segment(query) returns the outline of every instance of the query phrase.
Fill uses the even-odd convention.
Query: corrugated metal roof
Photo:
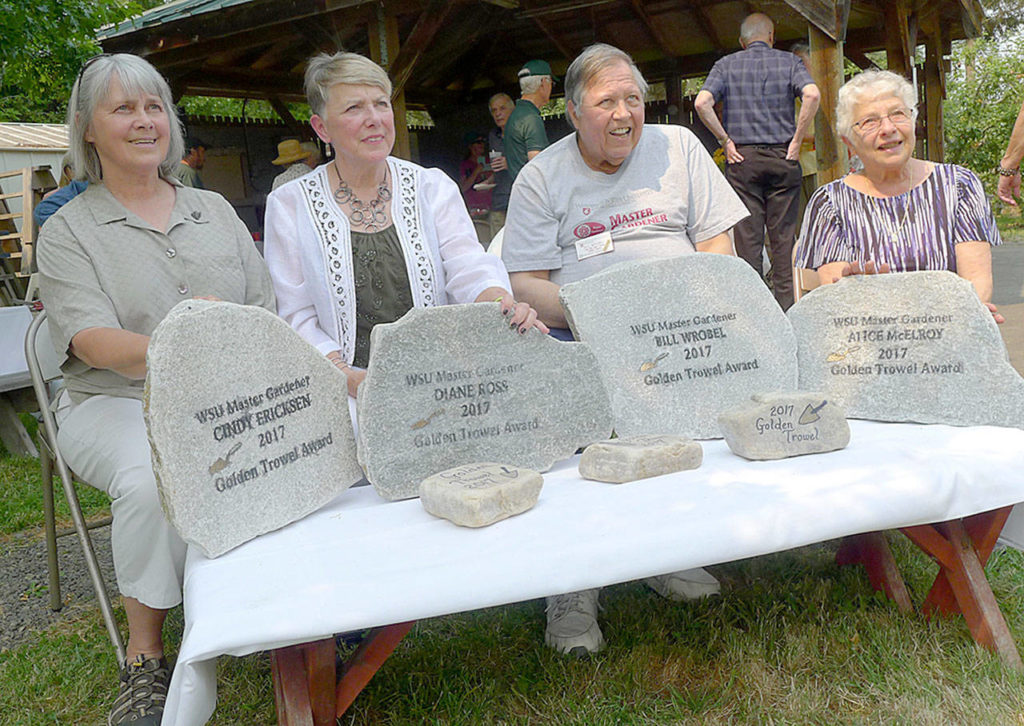
[[[151,27],[251,2],[253,0],[175,0],[147,10],[140,15],[100,29],[97,37],[101,40],[115,37],[144,28]]]
[[[64,124],[20,123],[0,123],[0,149],[68,149],[68,139],[67,128]]]

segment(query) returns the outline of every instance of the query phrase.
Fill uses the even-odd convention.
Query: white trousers
[[[111,535],[114,564],[118,587],[122,595],[133,598],[152,608],[163,609],[174,607],[182,601],[182,583],[186,546],[165,517],[158,495],[143,415],[142,402],[135,399],[102,395],[90,397],[81,404],[73,404],[65,392],[61,397],[57,412],[59,446],[67,464],[82,479],[111,496],[112,531]]]

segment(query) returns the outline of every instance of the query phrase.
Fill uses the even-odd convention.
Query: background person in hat
[[[518,75],[522,96],[509,117],[504,130],[504,150],[507,161],[512,183],[527,162],[549,145],[540,111],[549,101],[552,93],[554,78],[549,64],[542,60],[530,60],[518,71]]]
[[[459,168],[460,187],[480,242],[485,248],[490,244],[491,235],[489,219],[494,175],[486,163],[486,143],[483,135],[474,131],[468,131],[463,139],[468,149]]]
[[[310,142],[301,143],[295,139],[286,139],[278,144],[278,155],[271,163],[278,166],[288,166],[283,172],[275,177],[272,184],[271,192],[291,180],[299,178],[307,173],[318,164],[319,156],[314,143]]]

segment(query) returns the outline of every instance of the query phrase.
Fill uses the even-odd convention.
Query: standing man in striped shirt
[[[794,54],[773,49],[775,25],[767,15],[756,13],[747,16],[741,25],[739,42],[743,49],[716,61],[694,103],[702,121],[718,140],[726,154],[725,176],[749,210],[751,216],[735,225],[735,252],[760,274],[766,228],[772,264],[771,281],[774,296],[784,311],[794,303],[791,257],[798,219],[798,207],[801,182],[800,146],[818,107],[820,94],[802,61]],[[794,98],[801,98],[799,117],[795,119]],[[714,107],[720,101],[724,117],[719,120]]]

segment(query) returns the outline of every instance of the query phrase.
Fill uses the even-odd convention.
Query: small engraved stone
[[[587,479],[616,483],[622,483],[697,468],[701,465],[703,453],[699,443],[685,437],[669,435],[638,435],[633,437],[613,439],[596,443],[586,448],[581,456],[579,467],[580,476]]]
[[[751,460],[770,460],[837,450],[848,446],[851,432],[842,407],[824,394],[813,392],[776,392],[752,395],[752,402],[723,413],[719,417],[720,428],[730,449],[738,455]]]
[[[432,515],[446,519],[460,526],[473,527],[486,526],[528,510],[536,504],[543,482],[541,474],[533,470],[495,463],[472,463],[452,468],[429,477],[420,483],[419,496],[425,510]]]

